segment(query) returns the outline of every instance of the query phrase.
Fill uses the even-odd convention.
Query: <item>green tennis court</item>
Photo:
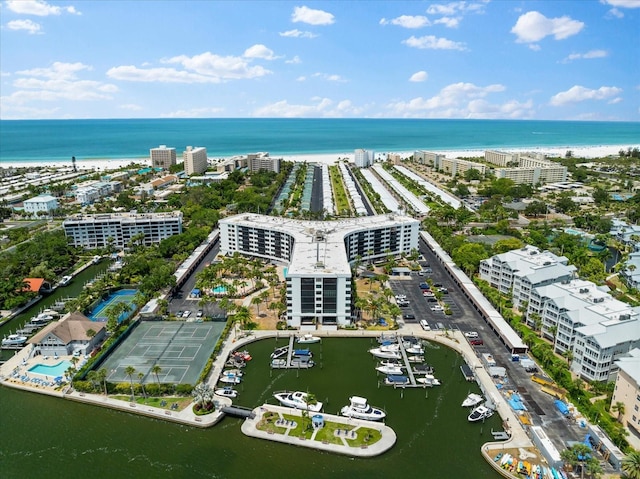
[[[191,323],[172,321],[150,321],[139,323],[135,330],[115,349],[101,366],[107,370],[107,380],[111,382],[127,382],[131,379],[135,382],[140,382],[139,373],[143,374],[142,383],[157,382],[175,384],[195,384],[214,348],[225,326],[224,322]],[[126,373],[126,369],[130,366],[136,369],[131,378]],[[157,376],[151,371],[156,364],[162,369]]]

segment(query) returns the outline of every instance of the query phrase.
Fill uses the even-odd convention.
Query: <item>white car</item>
[[[191,311],[189,310],[188,310],[183,313],[183,318],[187,318],[191,315]]]
[[[431,329],[427,321],[425,320],[420,320],[420,326],[421,326],[423,330],[427,331],[431,330]]]
[[[396,294],[395,299],[399,301],[406,300],[406,295],[397,295]]]
[[[471,339],[472,338],[478,338],[479,336],[480,335],[476,332],[474,331],[464,332],[464,336]]]
[[[439,305],[435,305],[430,308],[432,312],[433,311],[443,311],[444,309],[443,307]]]

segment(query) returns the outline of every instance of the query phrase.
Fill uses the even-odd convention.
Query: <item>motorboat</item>
[[[283,347],[276,348],[271,354],[271,359],[275,359],[280,358],[287,355],[289,350],[289,346],[281,346]]]
[[[481,403],[483,401],[483,397],[481,395],[474,393],[470,393],[465,399],[462,403],[462,407],[474,407]]]
[[[274,368],[286,368],[287,366],[287,360],[283,358],[275,358],[277,359],[272,359],[271,363],[271,367]]]
[[[416,378],[416,382],[423,385],[430,387],[436,386],[440,386],[441,385],[440,381],[431,374],[426,374],[424,377]]]
[[[241,370],[237,369],[231,369],[227,370],[224,370],[222,374],[224,375],[228,375],[241,377],[243,376],[243,372]]]
[[[312,411],[313,412],[319,412],[322,408],[323,403],[317,401],[313,404],[307,404],[308,393],[299,391],[292,392],[284,391],[280,392],[274,393],[274,397],[279,401],[281,405],[288,407]]]
[[[315,363],[311,357],[293,357],[290,364],[292,368],[308,368],[312,367],[316,364]]]
[[[21,346],[25,344],[28,338],[25,336],[17,334],[10,334],[4,338],[1,342],[2,346],[8,346],[12,347]]]
[[[377,367],[376,366],[376,371],[380,372],[387,375],[401,375],[403,374],[403,370],[399,366],[387,365],[381,365]]]
[[[420,363],[424,362],[424,357],[420,355],[410,355],[412,356],[408,356],[407,359],[410,363]]]
[[[221,375],[219,379],[220,383],[233,384],[238,384],[241,382],[241,378],[237,376],[229,375]]]
[[[389,366],[398,367],[404,369],[405,367],[403,363],[397,360],[389,359],[384,359],[378,363],[381,366]]]
[[[93,264],[97,264],[101,261],[102,257],[103,256],[97,255],[95,256],[94,256],[92,260]]]
[[[344,407],[340,410],[340,414],[347,417],[351,417],[359,419],[377,421],[375,420],[380,420],[386,417],[386,413],[381,409],[370,406],[367,402],[367,399],[359,396],[353,396],[349,398],[350,404]]]
[[[239,358],[232,357],[230,358],[229,358],[225,364],[225,367],[238,368],[244,368],[246,365],[245,361]]]
[[[411,383],[409,377],[402,375],[389,375],[385,377],[385,381],[384,381],[386,385],[390,385],[396,387],[403,387]]]
[[[494,410],[489,408],[484,405],[479,405],[472,410],[468,417],[468,421],[475,422],[483,420],[490,417],[494,412]]]
[[[423,355],[424,353],[424,349],[421,345],[417,344],[404,348],[407,354],[416,355]]]
[[[383,346],[379,347],[370,349],[369,351],[373,356],[384,359],[401,359],[401,353],[396,349],[387,348]]]
[[[232,357],[240,359],[244,361],[250,361],[252,358],[248,351],[235,351],[232,353]]]
[[[236,398],[238,395],[238,391],[230,387],[224,387],[226,388],[222,388],[214,390],[214,394],[220,396],[230,398]]]
[[[312,353],[308,348],[304,349],[294,349],[293,353],[293,357],[299,357],[297,358],[304,357],[311,358],[313,354]]]
[[[66,286],[72,281],[73,277],[68,275],[64,275],[66,276],[63,276],[59,283],[60,286]]]
[[[297,343],[300,344],[310,344],[317,343],[321,341],[321,338],[308,333],[297,338]]]
[[[385,335],[384,333],[379,337],[378,338],[378,342],[381,344],[389,344],[396,343],[397,341],[397,335],[394,333]]]

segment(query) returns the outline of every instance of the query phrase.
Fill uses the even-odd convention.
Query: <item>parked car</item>
[[[448,289],[443,287],[441,288],[439,288],[439,292],[443,293],[444,294],[448,294]]]
[[[431,328],[426,320],[420,320],[420,326],[421,326],[423,330],[427,331],[431,330]]]
[[[441,306],[439,305],[435,305],[430,308],[432,312],[433,311],[442,311],[445,309]]]
[[[184,312],[183,310],[179,310],[176,315],[179,318],[183,317]]]
[[[395,298],[396,300],[401,301],[406,299],[406,295],[400,294],[401,295],[396,295]]]
[[[419,285],[420,288],[424,290],[429,290],[430,288],[429,284],[425,282],[421,282]]]
[[[473,331],[469,331],[464,333],[464,335],[468,338],[478,338],[479,336],[479,334],[477,332]]]
[[[203,315],[203,310],[201,309],[199,310],[198,311],[196,316],[199,318],[201,318]]]
[[[437,288],[442,288],[443,286],[443,284],[439,283],[434,283],[433,286]]]
[[[402,302],[398,302],[397,305],[402,308],[403,307],[407,307],[411,304],[407,301],[400,301]]]
[[[427,296],[426,299],[427,302],[436,302],[437,304],[438,299],[434,297],[436,296]]]
[[[404,314],[403,317],[406,320],[412,320],[416,319],[415,315],[413,314]]]
[[[424,272],[423,271],[419,271],[418,274],[420,276],[424,276]]]
[[[469,342],[470,344],[475,346],[482,345],[483,345],[483,340],[480,338],[472,338],[474,339],[470,339]]]
[[[426,268],[422,271],[425,273],[433,273],[433,272],[432,268]]]
[[[187,318],[191,315],[191,311],[189,310],[188,310],[184,312],[183,317],[183,318]]]

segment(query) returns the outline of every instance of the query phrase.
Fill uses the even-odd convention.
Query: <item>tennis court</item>
[[[99,303],[88,317],[90,320],[98,322],[106,322],[108,319],[106,314],[109,308],[123,302],[128,305],[130,309],[128,311],[121,313],[118,319],[119,323],[127,319],[135,311],[134,298],[138,290],[124,289],[111,293],[106,299]]]
[[[107,380],[111,382],[127,382],[131,380],[126,373],[126,368],[130,366],[136,370],[132,377],[134,382],[140,382],[139,373],[143,374],[142,383],[151,383],[155,382],[177,384],[195,384],[214,348],[225,326],[224,322],[189,323],[173,321],[150,321],[140,323],[127,339],[113,351],[109,357],[100,367],[107,369]],[[157,376],[151,370],[157,364],[161,369]]]

